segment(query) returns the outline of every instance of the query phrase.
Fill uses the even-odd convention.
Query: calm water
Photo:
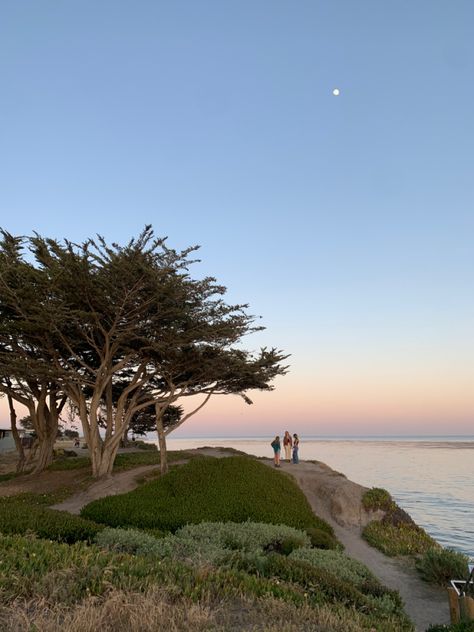
[[[300,458],[320,460],[337,470],[343,472],[349,479],[369,487],[378,486],[388,489],[397,502],[433,537],[444,546],[451,547],[474,557],[474,437],[456,439],[439,437],[433,438],[353,439],[301,438]],[[182,449],[204,446],[229,446],[257,456],[271,456],[270,438],[236,438],[172,439],[168,441],[169,449]]]

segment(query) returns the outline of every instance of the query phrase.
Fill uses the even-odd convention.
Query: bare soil
[[[76,491],[86,485],[88,481],[92,481],[89,470],[67,470],[65,471],[45,471],[39,474],[34,475],[24,475],[4,482],[0,482],[0,496],[8,496],[26,493],[44,494],[57,492],[69,488]]]

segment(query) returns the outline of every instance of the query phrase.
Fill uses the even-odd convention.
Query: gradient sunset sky
[[[213,274],[229,288],[228,301],[249,303],[251,313],[261,315],[267,331],[248,339],[247,347],[276,346],[290,353],[291,373],[277,381],[274,393],[255,394],[253,407],[236,397],[217,398],[177,434],[184,435],[265,435],[288,430],[314,435],[474,434],[474,81],[473,0],[376,0],[102,1],[4,0],[0,3],[0,225],[15,234],[40,234],[79,241],[98,233],[123,243],[149,223],[176,248],[200,243],[202,263],[194,267],[195,275]],[[0,427],[9,424],[5,401],[0,401]]]

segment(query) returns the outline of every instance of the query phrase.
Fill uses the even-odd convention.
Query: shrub
[[[217,459],[201,457],[193,460],[179,468],[126,494],[108,497],[90,503],[81,512],[84,517],[112,526],[133,526],[173,531],[188,523],[198,523],[206,521],[239,522],[250,521],[289,525],[298,528],[329,526],[314,515],[305,496],[290,478],[253,459],[245,457],[232,457]]]
[[[387,614],[403,614],[403,604],[399,592],[384,587],[367,567],[360,562],[349,557],[339,551],[301,548],[291,553],[290,558],[296,560],[307,563],[316,568],[321,569],[336,577],[341,581],[349,584],[355,587],[368,598],[373,605]]]
[[[191,538],[181,538],[176,535],[170,535],[160,539],[135,529],[110,528],[105,530],[104,534],[99,534],[95,541],[99,546],[113,552],[123,552],[164,560],[177,560],[184,561],[193,566],[198,566],[202,564],[216,563],[227,552],[212,541],[205,544],[196,542]]]
[[[334,550],[341,549],[342,546],[335,537],[326,531],[319,528],[309,528],[305,530],[309,537],[311,542],[311,546],[316,548],[330,550]]]
[[[158,449],[157,445],[153,443],[146,443],[142,441],[138,441],[136,442],[135,443],[136,447],[141,450],[148,451],[156,452]]]
[[[156,538],[149,534],[139,530],[131,529],[126,530],[120,529],[105,528],[97,534],[95,541],[100,548],[106,549],[111,551],[127,553],[139,555],[151,555],[160,556],[161,549]]]
[[[403,525],[419,528],[408,513],[401,508],[395,503],[393,503],[390,509],[386,513],[382,520],[383,523],[392,525],[397,527]]]
[[[368,582],[377,582],[375,576],[361,563],[349,557],[340,551],[328,550],[323,550],[311,548],[301,548],[291,553],[290,559],[298,560],[309,564],[314,567],[328,571],[342,580],[352,584],[358,587],[364,585]]]
[[[241,557],[239,569],[251,573],[255,572],[267,577],[272,577],[299,585],[316,603],[338,603],[372,612],[376,608],[371,605],[367,599],[355,586],[343,581],[333,574],[321,568],[316,567],[304,561],[273,554],[266,558],[263,568],[255,568],[248,558]]]
[[[61,512],[38,505],[30,505],[23,501],[12,498],[0,498],[0,533],[7,534],[24,534],[28,532],[36,533],[38,537],[70,543],[82,540],[92,541],[102,527],[89,520],[65,512]]]
[[[424,580],[433,583],[443,585],[447,584],[452,579],[459,579],[467,576],[468,564],[468,557],[461,553],[449,549],[437,548],[433,548],[426,551],[420,559],[416,563],[416,567],[420,574]]]
[[[287,554],[301,546],[308,546],[309,542],[305,534],[290,527],[251,523],[202,523],[198,525],[188,525],[174,534],[158,540],[150,535],[134,529],[106,529],[95,538],[98,545],[109,550],[154,556],[162,559],[167,558],[185,560],[194,564],[209,563],[220,563],[229,557],[229,553],[236,551],[261,555],[265,552],[276,551]]]
[[[264,547],[264,552],[267,553],[273,552],[278,553],[282,555],[288,555],[301,546],[301,539],[297,538],[287,537],[281,538],[275,538]]]
[[[398,526],[383,522],[371,521],[364,529],[362,534],[369,544],[380,550],[384,554],[389,556],[406,555],[415,555],[422,554],[428,550],[439,546],[424,530],[416,525],[402,523]]]
[[[375,487],[368,490],[363,494],[362,499],[362,504],[366,510],[379,510],[379,509],[387,511],[391,509],[394,503],[393,499],[388,491],[382,488],[375,488]]]
[[[295,558],[297,551],[288,558],[274,555],[268,557],[264,575],[276,576],[285,581],[295,582],[314,598],[316,602],[337,603],[350,607],[354,607],[356,610],[374,614],[377,620],[395,615],[399,621],[398,631],[411,629],[411,624],[402,609],[402,603],[400,597],[396,591],[391,591],[379,584],[380,594],[364,594],[363,590],[367,590],[367,582],[357,585],[341,578],[338,571],[332,572],[326,569]],[[370,572],[365,567],[351,559],[352,569],[364,576],[370,576]],[[334,552],[323,551],[319,554],[332,556],[344,554]],[[388,629],[388,625],[380,629]],[[318,553],[315,549],[311,551]],[[372,583],[376,582],[374,577]]]
[[[152,536],[157,539],[162,538],[170,534],[168,533],[170,532],[165,532],[159,529],[153,528],[150,529],[146,528],[144,529],[140,529],[140,531],[148,534]]]
[[[193,525],[187,525],[176,532],[176,536],[182,539],[194,540],[199,545],[205,545],[211,543],[223,548],[232,550],[253,551],[268,549],[273,542],[286,540],[292,542],[294,548],[308,546],[309,542],[307,535],[303,532],[285,525],[276,525],[250,522],[240,523],[226,522],[228,523],[204,523]]]

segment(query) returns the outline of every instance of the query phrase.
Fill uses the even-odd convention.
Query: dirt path
[[[350,481],[344,476],[332,470],[322,463],[301,462],[299,465],[283,464],[282,469],[292,474],[306,496],[314,512],[332,525],[337,537],[344,546],[347,555],[364,563],[385,586],[399,591],[405,603],[405,610],[415,624],[418,631],[423,632],[432,624],[449,623],[449,612],[446,592],[442,589],[431,586],[420,579],[414,570],[409,569],[399,561],[388,557],[368,545],[361,537],[361,528],[375,516],[367,513],[361,505],[361,497],[366,488]]]
[[[149,474],[155,472],[159,473],[159,466],[155,465],[146,465],[114,474],[108,478],[99,480],[93,483],[84,490],[74,494],[62,502],[52,506],[53,509],[64,511],[74,514],[79,514],[83,507],[94,500],[108,496],[125,493],[134,489],[140,484],[140,479]],[[189,450],[185,452],[193,452],[204,455],[216,457],[232,456],[232,454],[223,450],[209,448],[211,449]],[[188,458],[177,461],[173,461],[170,465],[180,465],[188,462]],[[20,493],[13,486],[9,493]],[[55,472],[55,478],[57,479],[57,473]]]
[[[140,478],[155,471],[159,471],[158,465],[148,465],[117,473],[108,478],[99,480],[93,483],[85,490],[71,496],[61,503],[52,506],[53,509],[64,511],[74,514],[79,514],[83,506],[95,500],[103,497],[125,493],[134,489],[138,486]]]

